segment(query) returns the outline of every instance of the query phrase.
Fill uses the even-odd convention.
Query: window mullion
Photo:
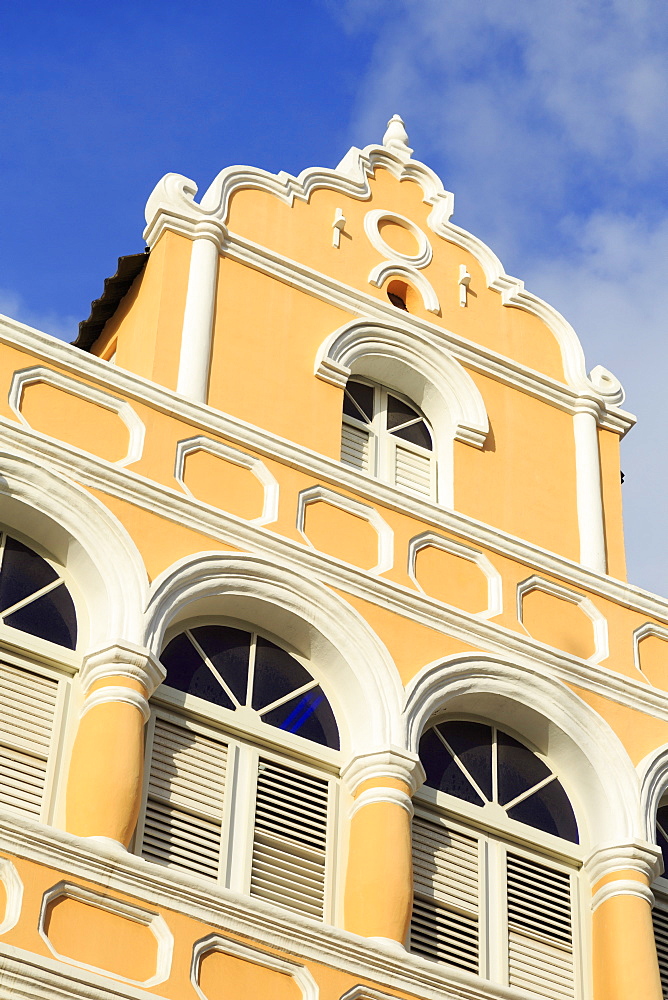
[[[249,894],[252,857],[256,791],[259,755],[256,748],[237,742],[234,746],[234,762],[232,772],[232,779],[228,788],[225,815],[224,845],[225,883],[230,890]]]
[[[508,986],[508,929],[506,863],[506,846],[494,838],[490,838],[488,844],[487,899],[488,926],[490,930],[490,950],[488,977],[491,981]]]
[[[376,455],[375,462],[376,474],[380,479],[387,480],[391,478],[392,461],[390,453],[392,445],[391,437],[387,430],[387,391],[378,385],[375,389],[374,406],[374,416],[373,423]]]

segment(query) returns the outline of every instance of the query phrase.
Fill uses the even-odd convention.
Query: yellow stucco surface
[[[186,456],[184,464],[183,481],[194,497],[217,508],[247,519],[259,518],[263,512],[265,490],[263,485],[251,471],[203,449],[199,449]]]
[[[379,562],[379,538],[375,527],[362,517],[341,509],[328,501],[317,501],[306,505],[304,521],[304,533],[312,545],[320,551],[364,569],[372,569]]]
[[[607,722],[619,738],[626,749],[635,766],[650,752],[668,742],[668,721],[662,720],[572,684],[571,688]]]
[[[533,638],[583,659],[588,659],[594,655],[595,649],[594,633],[592,620],[579,606],[561,598],[538,590],[534,590],[522,595],[522,622],[527,631]]]
[[[623,490],[620,471],[620,439],[616,433],[600,428],[598,434],[600,460],[601,464],[601,484],[604,510],[607,568],[608,574],[621,580],[626,580],[626,560],[625,556],[622,501]]]
[[[198,984],[207,1000],[246,1000],[253,996],[263,996],[270,997],[274,1000],[301,1000],[303,994],[301,988],[292,976],[244,959],[212,950],[202,957],[199,971]]]
[[[653,686],[663,690],[668,690],[668,640],[654,635],[647,635],[638,642],[638,652],[639,666],[642,673]]]
[[[128,428],[117,413],[51,385],[43,383],[35,383],[25,387],[22,397],[21,413],[32,429],[113,462],[121,460],[127,455],[129,440]]]
[[[579,539],[576,507],[574,434],[571,416],[534,398],[472,371],[472,376],[485,399],[491,430],[482,450],[455,441],[455,509],[472,517],[572,559],[579,559]]]
[[[167,230],[153,248],[145,268],[121,302],[115,314],[107,324],[93,352],[103,355],[111,339],[117,338],[115,365],[171,388],[176,386],[180,348],[180,338],[185,305],[191,248],[190,240]]]
[[[364,231],[364,216],[371,210],[383,210],[404,216],[416,224],[428,238],[433,249],[433,260],[422,271],[438,295],[442,314],[437,316],[416,305],[415,315],[558,379],[563,377],[563,366],[559,347],[553,334],[542,321],[519,309],[503,306],[499,294],[488,289],[483,270],[473,254],[433,233],[426,222],[432,207],[424,203],[421,186],[412,180],[399,181],[383,168],[378,168],[370,180],[371,196],[368,200],[359,200],[325,189],[315,190],[308,203],[298,199],[290,206],[268,193],[249,189],[237,190],[230,201],[229,229],[290,258],[387,303],[386,289],[376,288],[368,281],[369,271],[384,258],[370,243]],[[339,250],[332,247],[331,226],[335,212],[341,206],[347,221]],[[459,266],[466,265],[472,277],[467,309],[459,306]],[[410,248],[408,233],[402,245]]]
[[[462,557],[432,545],[419,549],[415,559],[415,578],[426,594],[443,602],[472,613],[483,612],[488,608],[488,580],[482,570],[474,563]]]
[[[157,940],[149,928],[123,915],[114,913],[78,899],[60,897],[51,902],[46,913],[44,930],[53,948],[62,956],[138,982],[145,981],[155,974],[157,963]]]
[[[317,350],[328,335],[354,316],[297,289],[228,259],[222,259],[220,264],[209,394],[210,405],[332,458],[339,459],[342,397],[342,391],[315,377],[314,369]]]

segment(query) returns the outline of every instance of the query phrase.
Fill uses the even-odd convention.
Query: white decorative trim
[[[191,983],[201,1000],[210,1000],[199,985],[199,970],[202,959],[208,954],[215,952],[225,954],[291,977],[299,988],[304,1000],[318,1000],[319,994],[318,986],[309,970],[299,963],[278,956],[219,934],[211,934],[194,944],[191,968]]]
[[[379,991],[367,986],[361,985],[357,985],[341,996],[340,1000],[396,1000],[396,996]]]
[[[407,793],[395,788],[389,787],[368,788],[355,799],[350,808],[349,813],[349,819],[352,819],[355,814],[361,809],[369,805],[380,803],[386,803],[398,806],[405,810],[411,818],[414,812],[411,798]]]
[[[607,369],[598,364],[590,373],[589,378],[592,384],[602,396],[611,402],[617,404],[623,403],[625,395],[623,388],[619,380]]]
[[[503,612],[503,581],[501,575],[484,553],[480,551],[453,539],[430,532],[425,532],[411,539],[408,551],[408,573],[410,578],[421,593],[427,594],[415,575],[415,563],[418,552],[427,547],[432,547],[462,558],[475,564],[487,580],[487,608],[481,611],[473,613],[477,617],[486,619],[495,617]]]
[[[647,677],[643,670],[641,665],[639,645],[643,639],[653,636],[668,642],[668,628],[657,623],[647,622],[634,631],[633,636],[634,662],[637,670]],[[649,678],[647,678],[650,684]]]
[[[98,845],[107,851],[123,852],[121,854],[127,854],[129,849],[121,842],[113,838],[101,835],[93,835],[91,836],[86,836],[85,839],[88,843]]]
[[[587,407],[576,411],[573,417],[575,448],[576,500],[580,546],[580,562],[591,569],[602,573],[606,572],[606,545],[600,459],[598,435],[597,408]]]
[[[390,262],[383,262],[373,267],[368,276],[369,283],[380,289],[389,277],[396,276],[402,278],[412,285],[420,292],[425,310],[440,315],[441,311],[440,303],[433,287],[427,278],[418,270],[405,264]]]
[[[394,560],[394,535],[392,529],[374,508],[322,486],[315,486],[299,492],[296,520],[297,530],[309,547],[315,548],[305,531],[306,508],[313,503],[322,502],[351,514],[369,523],[378,535],[378,562],[367,572],[380,574],[392,568]]]
[[[432,248],[426,235],[413,221],[399,214],[383,210],[373,210],[366,213],[364,219],[364,230],[373,247],[388,261],[408,265],[414,268],[424,268],[431,262],[433,253]],[[417,242],[418,250],[416,254],[405,254],[391,247],[383,238],[380,232],[379,225],[383,221],[393,223],[410,232]]]
[[[346,219],[342,209],[340,207],[335,210],[334,218],[332,224],[332,244],[333,248],[338,249],[340,248],[341,233],[345,231]]]
[[[657,811],[668,788],[668,742],[648,754],[636,767],[641,781],[640,804],[643,823],[643,835],[649,843],[654,844],[656,839],[656,827]]]
[[[327,590],[327,584],[484,650],[487,654],[509,655],[530,667],[538,657],[554,679],[580,686],[603,697],[668,722],[668,694],[613,670],[599,667],[492,622],[488,622],[437,602],[383,577],[376,577],[272,532],[259,531],[239,519],[192,500],[163,485],[89,457],[84,461],[76,451],[49,441],[0,417],[0,426],[6,444],[33,455],[58,472],[58,479],[74,474],[80,482],[178,524],[246,550],[271,565],[281,562],[289,572],[302,577],[306,571]],[[342,465],[322,458],[322,466],[313,472],[393,510],[412,516],[520,562],[531,562],[542,570],[631,610],[668,619],[668,601],[630,584],[594,574],[574,562],[464,516],[409,497],[368,478],[350,472]],[[116,627],[114,613],[138,614],[144,598],[133,602],[126,585],[115,602],[104,598],[100,612],[90,620],[107,631],[100,641],[129,632]],[[104,565],[109,577],[125,563],[122,549],[115,563],[110,557]],[[67,499],[59,510],[62,523],[73,523]],[[122,527],[100,503],[110,523]],[[7,469],[10,453],[5,451],[3,469]],[[83,488],[79,494],[96,505]],[[277,454],[278,461],[288,461],[287,455]],[[75,496],[78,487],[70,486]]]
[[[425,773],[418,755],[400,747],[391,746],[384,749],[377,749],[355,755],[341,768],[340,775],[350,794],[354,795],[360,785],[370,780],[379,781],[385,778],[389,778],[405,782],[412,796],[425,780]]]
[[[458,281],[459,293],[459,301],[460,307],[466,307],[468,302],[468,291],[472,277],[465,264],[461,264],[459,268],[459,277]]]
[[[285,640],[299,653],[299,642],[303,643],[302,653],[308,657],[314,647],[319,653],[314,663],[339,723],[343,749],[349,753],[360,753],[396,742],[403,689],[397,669],[386,648],[361,615],[317,579],[304,564],[303,557],[309,550],[294,543],[303,556],[290,567],[279,557],[260,558],[246,554],[199,553],[176,562],[153,582],[146,618],[147,645],[156,652],[161,648],[165,631],[177,623],[190,620],[205,608],[205,613],[245,620]]]
[[[444,351],[436,349],[420,336],[415,336],[397,325],[384,324],[357,319],[344,325],[329,335],[319,348],[315,364],[315,375],[334,384],[345,372],[345,379],[337,383],[343,385],[353,371],[383,381],[383,373],[368,367],[367,359],[380,358],[386,366],[388,358],[394,363],[401,383],[388,386],[406,393],[423,411],[435,431],[437,456],[439,451],[439,436],[448,437],[481,448],[489,434],[489,424],[483,397],[471,376],[457,361]],[[409,384],[411,373],[414,384]],[[366,361],[367,368],[360,367]]]
[[[5,888],[6,901],[4,915],[0,925],[0,935],[7,933],[17,924],[20,918],[23,898],[23,884],[16,868],[8,858],[0,858],[0,881]]]
[[[43,366],[35,366],[13,372],[8,399],[9,406],[23,426],[30,428],[30,424],[23,414],[21,408],[24,390],[28,386],[41,383],[46,384],[117,414],[127,429],[129,434],[128,449],[125,457],[114,462],[112,464],[122,467],[135,463],[142,457],[145,435],[145,427],[143,422],[129,403],[125,400],[119,399],[90,385]]]
[[[577,390],[556,378],[528,367],[524,364],[465,338],[440,324],[396,308],[390,302],[359,289],[345,286],[328,276],[241,237],[230,233],[225,252],[227,257],[257,270],[351,314],[363,315],[371,322],[378,322],[401,327],[410,336],[421,336],[436,350],[447,353],[470,368],[571,414],[584,404],[596,408],[598,424],[623,436],[637,420],[633,415],[611,404],[588,383],[586,388]]]
[[[102,972],[106,976],[122,982],[149,987],[164,982],[170,975],[174,942],[173,936],[163,917],[159,914],[120,900],[112,896],[96,892],[65,880],[60,882],[45,892],[42,901],[39,918],[39,934],[55,958],[68,963],[93,972]],[[115,915],[132,921],[148,928],[156,939],[156,972],[146,980],[135,980],[122,976],[111,971],[90,965],[58,952],[50,940],[45,926],[49,906],[53,901],[67,898],[81,902]]]
[[[609,657],[608,632],[607,620],[601,612],[588,597],[538,576],[534,575],[519,583],[517,587],[517,611],[518,619],[523,625],[523,600],[526,595],[534,591],[539,591],[578,606],[592,623],[594,643],[594,652],[591,657],[587,658],[587,662],[597,664]]]
[[[141,682],[150,697],[164,679],[166,674],[165,668],[149,649],[128,643],[116,643],[90,652],[84,657],[80,673],[80,681],[84,694],[87,694],[93,684],[112,676],[122,676]]]
[[[218,234],[206,232],[196,235],[192,245],[182,331],[176,392],[199,402],[206,402],[208,390],[218,272],[219,248]]]
[[[661,851],[651,842],[638,840],[619,844],[606,844],[595,849],[586,860],[584,866],[593,886],[607,875],[623,871],[636,871],[651,883],[658,875],[662,866],[662,860]]]
[[[146,1000],[146,991],[129,985],[112,980],[105,976],[89,972],[81,968],[74,968],[52,958],[0,942],[0,995],[15,1000]],[[151,992],[151,1000],[168,1000],[164,996]]]
[[[600,888],[592,897],[591,906],[592,912],[596,911],[599,907],[611,898],[622,895],[627,896],[634,896],[643,900],[649,904],[650,908],[654,906],[655,900],[654,896],[650,888],[637,880],[625,879],[627,880],[618,880],[608,883]]]
[[[247,469],[256,478],[263,488],[264,496],[262,513],[258,517],[247,520],[252,524],[263,525],[274,522],[278,516],[279,484],[261,459],[231,446],[200,435],[178,441],[176,448],[175,468],[174,477],[188,496],[197,499],[185,482],[183,477],[186,457],[194,452],[203,451],[241,468]]]
[[[409,160],[414,150],[408,146],[408,135],[405,129],[403,119],[396,113],[387,123],[387,128],[382,141],[384,146],[392,151],[400,158],[404,160]]]
[[[68,461],[50,461],[47,455],[58,455],[64,447],[35,432],[17,427],[12,421],[0,421],[3,425],[4,448],[0,454],[0,516],[5,524],[25,531],[28,536],[42,543],[68,569],[68,576],[76,585],[75,599],[79,628],[78,647],[113,643],[122,635],[128,642],[141,641],[148,580],[145,567],[136,545],[123,525],[102,503],[81,486],[71,482],[73,466],[88,467],[90,462],[103,461],[85,457],[75,448],[67,448]],[[123,479],[128,473],[108,463],[102,465]],[[20,453],[7,450],[11,441]]]
[[[80,718],[84,717],[89,711],[103,704],[126,704],[138,709],[142,716],[144,723],[148,722],[150,715],[150,709],[146,697],[135,690],[126,687],[110,685],[98,689],[87,696],[81,707]]]
[[[0,816],[0,850],[54,868],[70,876],[103,884],[106,892],[117,892],[143,901],[149,907],[163,907],[224,931],[256,942],[262,947],[286,952],[304,962],[324,963],[359,980],[371,978],[381,987],[418,995],[425,1000],[511,1000],[517,993],[453,968],[389,947],[387,943],[359,936],[284,909],[280,911],[273,904],[229,890],[186,873],[152,864],[130,853],[121,859],[116,852],[94,847],[85,840],[25,818]],[[94,1000],[140,999],[143,994],[130,985],[114,988],[112,983],[81,969],[74,978],[67,967],[41,956],[11,948],[0,941],[0,984],[5,983],[5,955],[26,959],[25,971],[19,963],[12,966],[34,982],[75,983],[73,993],[57,993],[58,1000],[64,995],[73,1000],[81,1000],[82,982]],[[51,993],[41,991],[15,993],[25,1000],[56,1000]],[[96,993],[88,984],[101,990]]]
[[[472,253],[484,270],[488,287],[500,293],[503,304],[522,309],[542,320],[554,334],[560,347],[567,383],[580,392],[599,392],[598,387],[587,377],[582,347],[571,325],[552,307],[525,289],[523,282],[505,273],[501,263],[492,250],[476,237],[449,222],[454,206],[453,194],[445,190],[439,177],[424,164],[410,158],[410,148],[398,134],[405,135],[403,126],[395,119],[386,134],[388,145],[351,148],[334,171],[314,168],[303,171],[298,177],[282,172],[276,175],[251,167],[231,166],[220,172],[197,205],[193,199],[198,190],[195,182],[181,175],[167,174],[156,186],[147,203],[145,240],[152,246],[166,227],[187,235],[201,222],[222,224],[226,222],[231,197],[236,190],[247,188],[266,191],[291,206],[296,199],[307,202],[315,189],[324,188],[361,201],[372,197],[368,179],[382,166],[399,180],[412,179],[421,185],[425,203],[433,206],[427,223],[438,236]]]
[[[404,744],[417,753],[420,736],[430,723],[451,712],[484,717],[523,736],[539,750],[549,753],[551,764],[559,775],[574,806],[583,844],[626,843],[643,839],[638,806],[639,780],[627,751],[609,724],[563,683],[547,675],[542,658],[522,663],[506,654],[493,657],[482,653],[456,654],[425,666],[407,686],[404,714]]]

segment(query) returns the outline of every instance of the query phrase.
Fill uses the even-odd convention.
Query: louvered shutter
[[[148,860],[216,880],[219,874],[223,808],[227,757],[227,746],[222,740],[158,717],[155,722],[148,787],[148,794],[142,839],[142,855]]]
[[[323,919],[324,911],[329,789],[329,781],[275,761],[260,758],[257,786],[251,874],[251,895],[255,896],[318,919]]]
[[[369,432],[345,422],[342,426],[341,457],[342,462],[365,472],[369,470]]]
[[[0,662],[0,805],[9,807],[31,817],[40,818],[44,795],[49,755],[54,727],[58,686],[58,681],[27,670]]]
[[[480,845],[477,838],[459,833],[442,824],[415,817],[413,823],[414,902],[411,926],[411,950],[425,957],[451,964],[475,974],[479,973],[479,861]]]
[[[668,899],[658,894],[655,886],[653,890],[657,900],[657,904],[652,911],[654,931],[663,998],[668,998],[668,908]],[[664,902],[664,907],[659,903]]]
[[[395,448],[394,473],[395,486],[406,489],[425,497],[431,497],[433,493],[432,482],[432,458],[430,454],[423,454],[396,442]]]
[[[537,995],[555,1000],[574,997],[574,976],[571,877],[569,872],[550,867],[535,860],[508,852],[507,859],[507,879],[509,984]]]

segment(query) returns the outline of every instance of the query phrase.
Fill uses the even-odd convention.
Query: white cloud
[[[33,310],[21,295],[13,291],[0,288],[0,313],[55,337],[59,339],[72,342],[76,337],[78,332],[78,319],[73,316],[64,316],[51,311],[45,312]]]
[[[375,26],[376,42],[353,118],[351,139],[358,144],[379,140],[388,117],[397,111],[405,118],[415,154],[436,169],[456,195],[456,221],[489,242],[511,272],[566,314],[582,337],[590,368],[601,362],[619,376],[627,390],[627,404],[640,418],[624,446],[626,524],[631,579],[649,588],[668,594],[668,532],[663,531],[663,495],[668,489],[668,466],[662,429],[668,407],[664,373],[668,370],[668,184],[668,128],[664,125],[668,100],[668,7],[657,0],[540,0],[514,5],[495,0],[365,0],[352,0],[340,8],[350,31]]]

